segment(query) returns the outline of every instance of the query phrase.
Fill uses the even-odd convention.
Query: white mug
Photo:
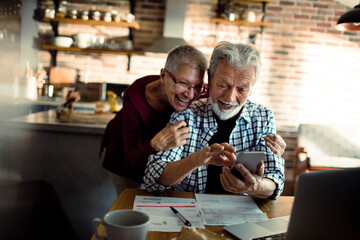
[[[106,214],[103,219],[97,218],[93,218],[93,225],[96,236],[99,239],[117,240],[121,239],[132,240],[145,240],[148,230],[149,221],[150,217],[145,213],[139,211],[133,210],[116,210]],[[100,236],[97,229],[100,223],[104,225],[107,233],[107,238],[104,236]]]

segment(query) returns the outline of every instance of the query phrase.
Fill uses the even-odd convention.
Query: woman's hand
[[[167,126],[154,136],[150,142],[150,145],[157,151],[163,151],[172,149],[181,146],[185,144],[189,136],[189,130],[187,126],[186,128],[186,122],[182,121],[179,121],[173,125],[167,124]]]
[[[287,145],[286,144],[282,137],[279,135],[272,135],[268,134],[268,135],[264,137],[265,142],[266,140],[266,145],[272,150],[274,154],[279,156],[281,157],[285,150]]]

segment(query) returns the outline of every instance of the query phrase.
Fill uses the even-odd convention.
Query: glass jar
[[[82,20],[88,20],[89,18],[89,11],[85,10],[86,11],[83,11],[81,16]]]
[[[69,17],[73,19],[77,19],[78,15],[78,11],[76,9],[72,9],[69,14]]]
[[[68,5],[67,1],[61,1],[58,8],[57,13],[57,17],[64,18],[66,16],[67,10],[67,5]]]
[[[51,9],[49,8],[45,10],[45,17],[48,18],[55,18],[55,9]]]
[[[100,11],[94,10],[96,11],[93,11],[91,15],[93,16],[91,16],[93,20],[99,21],[101,17],[101,15]]]
[[[107,22],[111,22],[112,20],[112,16],[111,12],[105,12],[104,15],[104,21]]]

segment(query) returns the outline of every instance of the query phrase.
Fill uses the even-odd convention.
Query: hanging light
[[[358,5],[357,5],[351,10],[343,14],[339,19],[335,28],[340,31],[360,31],[360,4]]]

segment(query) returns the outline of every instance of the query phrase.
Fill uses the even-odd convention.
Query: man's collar
[[[241,112],[239,116],[238,115],[238,119],[237,121],[242,118],[244,118],[245,121],[250,122],[251,122],[250,115],[250,109],[248,108],[249,104],[249,100],[247,99],[244,104],[241,110]]]

